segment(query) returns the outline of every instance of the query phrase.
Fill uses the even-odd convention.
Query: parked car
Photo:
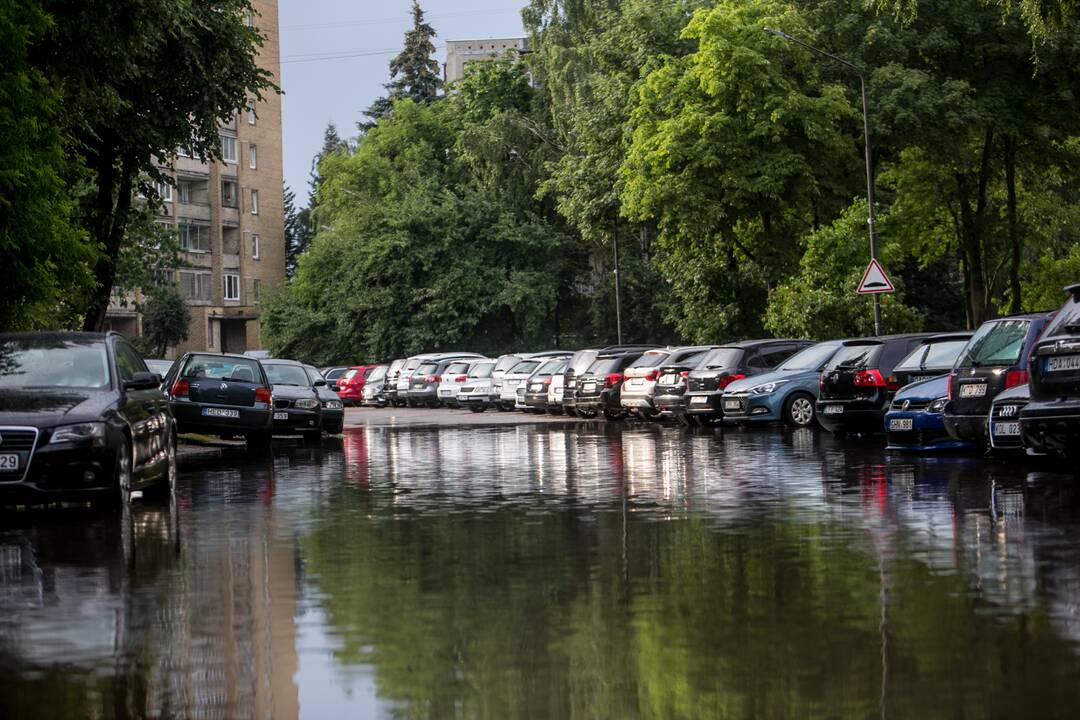
[[[617,421],[625,418],[626,412],[621,403],[621,392],[625,377],[624,372],[645,353],[643,349],[610,353],[600,353],[587,370],[576,377],[575,406],[577,413],[583,417],[594,417],[601,413],[608,421]]]
[[[411,379],[406,399],[409,406],[414,407],[426,406],[432,408],[440,406],[440,402],[437,392],[439,386],[448,367],[461,360],[468,360],[485,359],[480,355],[473,353],[440,353],[427,356],[414,372]]]
[[[493,403],[495,407],[501,411],[509,411],[518,406],[519,400],[518,387],[546,360],[558,357],[568,357],[570,352],[554,350],[534,353],[518,353],[502,356],[498,359],[492,375],[493,393],[496,397]],[[523,405],[523,392],[520,399]]]
[[[951,371],[957,359],[973,335],[970,331],[935,335],[927,338],[906,357],[898,363],[890,375],[889,382],[899,388],[903,388],[910,384],[946,375]]]
[[[406,358],[399,371],[397,377],[395,384],[395,394],[396,404],[400,406],[408,406],[408,394],[414,372],[426,359],[433,356],[433,353],[426,353]]]
[[[829,341],[807,347],[785,360],[773,371],[731,382],[725,389],[723,399],[724,421],[742,424],[766,423],[781,421],[792,427],[809,427],[817,425],[816,406],[821,371],[842,345],[840,341]]]
[[[1038,453],[1047,453],[1076,458],[1080,446],[1080,283],[1064,289],[1070,295],[1031,352],[1030,379],[1030,400],[1020,413],[1021,432],[1025,446]]]
[[[272,434],[272,393],[269,381],[259,360],[243,355],[188,352],[174,364],[165,380],[170,405],[180,433],[197,433],[230,437],[240,435],[245,437],[250,448],[263,450],[269,446]]]
[[[548,385],[547,410],[549,414],[556,415],[563,415],[565,412],[564,408],[565,370],[564,372],[554,375]],[[567,368],[569,365],[569,358],[567,361]]]
[[[753,340],[719,346],[710,351],[699,367],[688,374],[687,381],[686,405],[677,411],[677,417],[685,424],[712,425],[723,419],[723,398],[726,388],[733,382],[771,371],[797,352],[813,344],[809,341],[786,339],[767,339],[763,340]]]
[[[659,419],[660,413],[654,406],[653,400],[661,373],[661,368],[666,365],[676,365],[695,362],[706,354],[711,348],[704,346],[667,348],[648,350],[624,372],[625,379],[620,392],[620,403],[627,413],[646,419]]]
[[[947,396],[949,381],[948,375],[942,375],[908,384],[895,394],[884,420],[887,443],[887,449],[899,451],[931,452],[940,451],[968,450],[975,447],[972,443],[956,439],[949,435],[945,427],[943,413],[948,400]]]
[[[340,376],[334,389],[344,406],[355,406],[360,405],[363,399],[363,391],[369,376],[378,365],[359,365],[347,369],[345,373]]]
[[[273,431],[278,434],[300,433],[306,440],[318,440],[323,430],[334,434],[342,432],[343,420],[343,403],[326,385],[326,381],[315,368],[292,360],[268,360],[263,362],[263,368],[270,382],[273,396]]]
[[[611,346],[584,348],[573,353],[563,374],[563,411],[572,416],[577,415],[576,404],[577,376],[585,372],[595,361],[600,354],[610,354],[628,351],[653,349],[659,347],[655,345],[615,345]],[[594,416],[596,410],[589,410]]]
[[[488,359],[472,359],[458,360],[449,364],[442,373],[437,389],[437,395],[440,403],[450,408],[461,408],[458,397],[462,388],[468,380],[472,366]]]
[[[687,399],[687,383],[690,372],[698,368],[716,346],[710,346],[704,354],[687,358],[676,364],[667,363],[659,368],[659,378],[657,379],[653,398],[653,406],[662,417],[674,417],[687,424],[685,410]]]
[[[818,401],[816,407],[819,423],[828,431],[839,434],[850,433],[882,433],[884,426],[884,417],[894,393],[900,388],[892,374],[899,362],[934,334],[916,333],[846,340],[823,369],[820,377]]]
[[[388,365],[377,365],[366,378],[361,400],[361,406],[385,407],[390,403],[387,396],[388,370]]]
[[[384,382],[383,393],[388,405],[393,406],[397,406],[403,404],[398,397],[398,383],[401,371],[408,360],[404,358],[395,359],[389,364]]]
[[[492,374],[497,364],[497,360],[482,360],[475,363],[470,369],[465,383],[458,393],[458,401],[460,406],[475,412],[482,412],[492,405],[494,398],[492,383]]]
[[[528,412],[547,413],[549,406],[548,400],[550,387],[556,375],[561,378],[567,366],[570,355],[560,358],[555,358],[542,363],[532,375],[518,388],[524,390],[523,396],[524,404]]]
[[[340,378],[350,369],[355,366],[332,366],[328,367],[320,368],[320,372],[322,376],[327,382],[328,386],[333,390],[337,390],[337,385]]]
[[[163,378],[167,375],[174,361],[158,359],[145,359],[144,361],[149,372],[152,372],[157,374]]]
[[[988,436],[990,445],[994,452],[1022,451],[1026,449],[1021,431],[1020,418],[1023,411],[1030,401],[1030,385],[1025,383],[999,393],[992,403],[989,418]]]
[[[134,491],[142,491],[157,483],[174,483],[176,475],[176,426],[165,397],[159,388],[162,378],[149,370],[138,353],[119,333],[12,333],[0,334],[0,499],[6,502],[31,502],[70,499],[114,498],[125,503]]]
[[[971,441],[984,448],[988,443],[988,418],[992,401],[1002,390],[1029,383],[1028,360],[1032,350],[1050,318],[1048,313],[1040,313],[1005,317],[985,322],[980,326],[958,358],[950,376],[949,395],[950,400],[945,409],[944,417],[945,425],[950,435],[957,439]]]

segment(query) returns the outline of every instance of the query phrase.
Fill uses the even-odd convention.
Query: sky
[[[404,34],[411,26],[411,0],[278,0],[279,7],[281,71],[283,95],[283,140],[285,183],[296,192],[298,205],[306,205],[312,159],[320,148],[326,123],[333,121],[342,137],[356,137],[356,124],[372,101],[383,93],[383,84],[388,81],[388,63],[401,50]],[[427,20],[437,32],[435,42],[439,64],[445,60],[444,43],[448,40],[523,36],[520,12],[527,0],[420,0]]]

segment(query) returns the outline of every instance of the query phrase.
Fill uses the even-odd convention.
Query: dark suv
[[[1028,356],[1051,316],[1046,313],[1040,313],[1005,317],[988,321],[981,325],[958,358],[949,378],[948,397],[943,416],[946,429],[953,438],[984,446],[988,444],[988,418],[994,398],[1001,392],[1028,382]]]
[[[1080,283],[1064,288],[1071,295],[1046,328],[1042,337],[1034,346],[1030,355],[1029,403],[1020,411],[1020,427],[1025,446],[1037,452],[1076,457],[1080,438]]]
[[[585,417],[593,417],[600,411],[607,420],[622,420],[625,416],[625,411],[621,406],[621,388],[625,378],[623,372],[644,354],[645,350],[607,352],[601,353],[585,371],[576,376],[575,407],[579,415]]]
[[[816,408],[819,421],[826,430],[836,433],[880,433],[884,431],[884,416],[895,392],[901,388],[898,381],[893,375],[894,367],[933,334],[919,333],[846,340],[822,371],[819,387],[819,397]]]
[[[809,341],[786,339],[769,339],[739,342],[716,347],[703,358],[699,366],[688,374],[684,405],[672,409],[677,418],[684,424],[710,425],[721,421],[723,416],[722,399],[725,388],[732,382],[773,370],[785,360],[813,343]]]

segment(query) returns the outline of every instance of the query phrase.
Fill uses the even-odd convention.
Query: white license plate
[[[690,398],[690,404],[695,405],[699,405],[706,404],[709,398],[706,396],[698,396]]]
[[[644,380],[640,378],[632,378],[628,381],[630,386],[640,386],[644,384]]]
[[[506,379],[505,381],[504,379],[504,384],[508,386],[513,386],[517,385],[520,381],[521,380],[515,379]]]
[[[0,471],[14,471],[19,469],[19,454],[0,454]]]
[[[289,417],[287,412],[274,412],[273,417],[274,420],[288,420],[288,416]]]
[[[828,415],[838,415],[844,413],[844,405],[826,405],[823,409],[823,414]]]
[[[970,384],[962,385],[960,391],[960,398],[968,398],[985,397],[987,390],[987,384],[983,383],[979,383],[977,384]]]
[[[582,385],[582,392],[587,393],[591,393],[595,392],[596,388],[596,383],[586,383]]]
[[[473,387],[463,387],[461,391],[459,392],[462,394],[472,393],[474,389]]]
[[[1020,427],[1019,422],[1005,422],[1003,423],[992,423],[993,433],[996,436],[1011,436],[1015,437],[1020,435]]]
[[[921,375],[912,377],[911,382],[914,383],[921,382],[933,379],[938,376],[928,375]]]
[[[666,385],[674,385],[678,383],[680,379],[678,375],[670,374],[666,374],[660,378],[659,383]]]
[[[889,420],[889,431],[911,431],[913,428],[913,418],[897,418]]]
[[[202,412],[203,416],[209,417],[232,418],[239,418],[239,411],[235,409],[221,408],[203,408]]]
[[[1068,356],[1049,357],[1046,362],[1046,370],[1050,372],[1080,370],[1080,355],[1066,355]]]
[[[451,390],[440,390],[439,392],[439,396],[442,397],[449,397],[453,394]]]
[[[724,402],[724,410],[741,410],[742,406],[741,402],[737,400],[728,400]]]

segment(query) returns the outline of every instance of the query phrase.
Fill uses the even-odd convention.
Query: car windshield
[[[599,358],[587,369],[586,374],[595,375],[601,375],[616,372],[619,368],[620,358]]]
[[[549,376],[564,371],[567,361],[563,359],[549,361],[543,364],[536,373],[537,375],[544,376]]]
[[[454,362],[447,366],[445,373],[449,375],[458,375],[467,374],[470,363],[468,362]]]
[[[350,369],[340,378],[345,381],[349,381],[359,372],[355,369]]]
[[[418,358],[412,358],[407,361],[404,367],[404,373],[412,373],[422,362],[422,360]]]
[[[508,374],[531,374],[539,365],[541,361],[533,360],[525,360],[519,362],[511,368]]]
[[[38,339],[29,340],[12,340],[0,342],[0,387],[13,388],[77,388],[104,389],[110,385],[107,350],[104,342]]]
[[[164,360],[156,360],[152,359],[150,360],[145,360],[148,370],[163,376],[167,374],[172,365],[172,361]]]
[[[918,347],[896,366],[895,371],[909,372],[917,370],[951,368],[969,340],[965,339],[936,342]]]
[[[586,371],[592,364],[598,354],[596,350],[588,350],[584,351],[580,351],[573,356],[568,366],[576,373],[581,373]]]
[[[984,323],[970,340],[957,362],[959,366],[967,367],[992,366],[1008,366],[1016,364],[1019,360],[1030,324],[1030,320],[1001,320]]]
[[[414,375],[431,375],[435,373],[438,367],[438,365],[434,363],[424,363],[418,367],[414,373]]]
[[[484,362],[482,363],[477,363],[471,370],[469,374],[469,378],[490,378],[495,367],[495,362]]]
[[[271,385],[281,385],[304,386],[309,385],[310,383],[302,367],[290,365],[266,364],[264,368]]]
[[[379,366],[374,368],[370,374],[366,378],[369,382],[376,381],[384,379],[387,373],[387,366]]]
[[[634,362],[629,366],[632,368],[655,367],[662,365],[671,353],[663,352],[648,352]]]
[[[258,361],[253,359],[195,355],[190,358],[183,371],[182,377],[188,379],[207,379],[254,383],[259,382],[261,377]],[[301,373],[300,368],[295,369]]]
[[[831,358],[839,346],[831,343],[822,343],[807,348],[790,357],[776,369],[780,371],[791,372],[818,370]]]
[[[493,371],[496,372],[504,372],[515,366],[522,359],[517,355],[507,355],[498,359]]]
[[[743,350],[736,348],[718,348],[711,351],[702,362],[699,367],[703,369],[709,369],[736,368],[743,355]]]
[[[878,357],[883,346],[881,343],[869,343],[865,344],[845,345],[839,349],[829,362],[826,368],[830,369],[841,368],[864,368],[871,367]]]
[[[1044,337],[1064,333],[1075,335],[1080,333],[1080,302],[1076,298],[1070,297],[1064,304],[1050,322],[1048,328],[1044,333]]]
[[[394,360],[389,367],[388,374],[399,372],[404,364],[404,360]]]

